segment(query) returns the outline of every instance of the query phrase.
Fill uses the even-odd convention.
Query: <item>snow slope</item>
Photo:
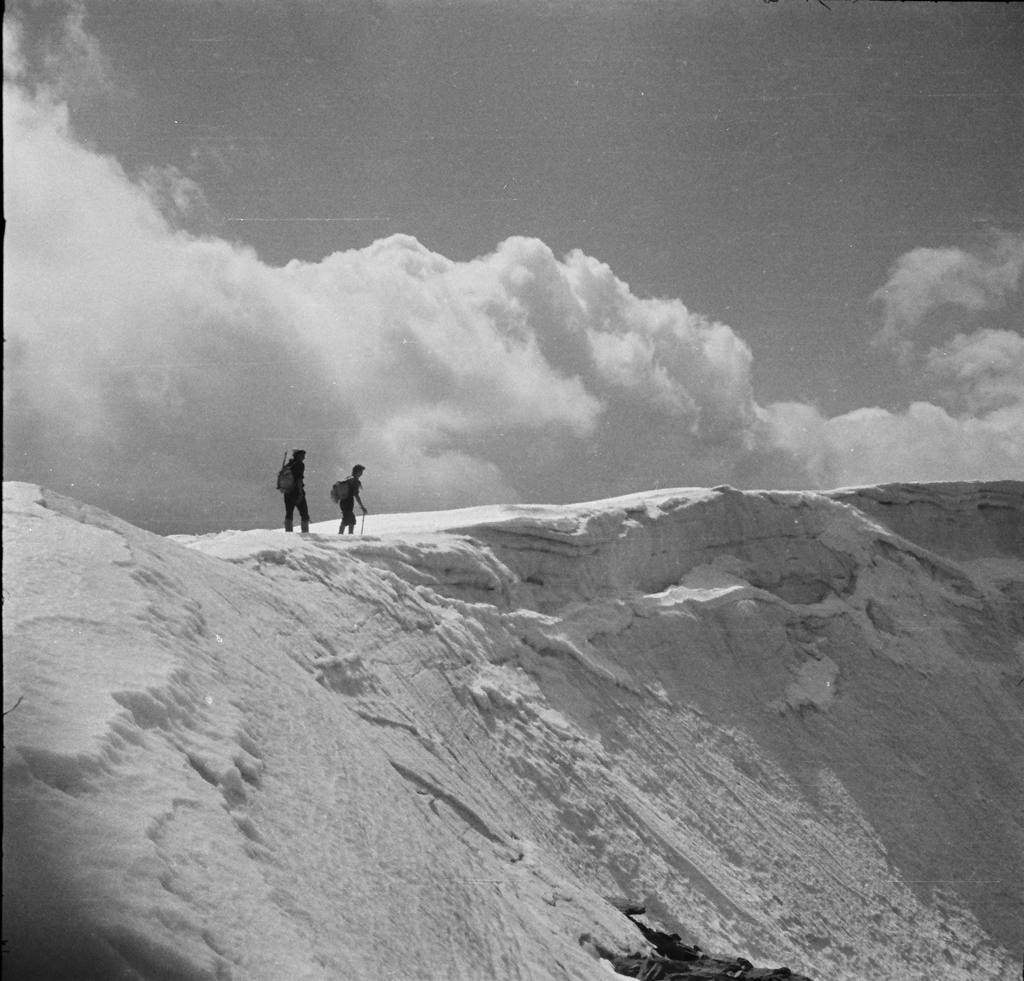
[[[4,483],[4,970],[12,976],[64,979],[530,979],[614,977],[595,952],[641,950],[643,937],[607,898],[625,896],[646,904],[650,920],[709,950],[790,967],[821,981],[1018,978],[1024,926],[1024,484],[1005,482],[854,488],[827,493],[681,489],[564,507],[507,507],[367,518],[367,535],[338,537],[333,520],[304,536],[257,530],[171,540],[147,533],[95,509],[29,485]]]

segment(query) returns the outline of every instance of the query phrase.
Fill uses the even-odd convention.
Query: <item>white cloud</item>
[[[2,17],[2,40],[3,74],[5,80],[9,79],[13,81],[22,78],[26,69],[25,59],[22,51],[23,35],[20,23],[12,17]]]
[[[180,505],[174,520],[208,521],[213,511],[274,509],[263,494],[279,448],[303,442],[324,485],[358,456],[376,477],[378,494],[392,506],[454,505],[529,496],[598,496],[635,487],[638,469],[660,483],[680,483],[682,464],[700,456],[698,439],[741,442],[754,410],[749,383],[750,350],[726,327],[691,316],[679,302],[639,300],[602,264],[577,252],[561,260],[537,240],[512,238],[476,261],[453,262],[400,235],[316,262],[270,267],[247,249],[216,238],[199,238],[174,228],[160,211],[169,201],[186,207],[195,188],[170,171],[135,183],[117,162],[80,145],[70,128],[67,107],[46,89],[35,93],[11,83],[5,87],[8,220],[5,324],[9,345],[5,397],[8,473],[55,484],[119,508]],[[629,435],[635,425],[655,431],[642,439]]]
[[[1024,264],[1024,236],[995,231],[984,248],[971,252],[958,248],[917,248],[901,256],[892,268],[889,280],[873,296],[881,311],[880,342],[900,347],[916,344],[929,316],[947,305],[956,309],[961,315],[1000,309],[1010,296],[1019,295]]]
[[[766,409],[766,421],[780,445],[806,464],[812,487],[850,486],[901,481],[926,481],[1024,478],[1024,403],[1019,401],[982,417],[954,416],[941,407],[928,402],[916,402],[900,413],[880,408],[865,408],[828,419],[809,406],[801,404],[776,404]]]
[[[968,335],[959,333],[944,347],[931,350],[926,354],[926,373],[944,393],[947,401],[961,405],[966,412],[973,416],[1024,403],[1024,336],[1015,332],[984,329]]]
[[[775,443],[805,464],[810,479],[817,487],[908,480],[1024,478],[1024,326],[1018,316],[1024,260],[1024,236],[994,231],[985,248],[970,252],[957,248],[911,250],[896,261],[886,284],[873,295],[883,319],[875,342],[897,353],[910,388],[927,393],[929,401],[917,400],[900,412],[876,407],[860,409],[829,419],[810,406],[790,402],[768,406],[762,418]],[[995,315],[1007,326],[997,329],[976,323],[979,315]]]

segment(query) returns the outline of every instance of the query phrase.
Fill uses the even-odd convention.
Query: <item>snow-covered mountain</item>
[[[892,485],[822,493],[681,489],[564,507],[499,507],[414,515],[369,516],[365,536],[338,536],[333,521],[302,537],[268,529],[169,540],[29,484],[4,484],[4,969],[12,978],[270,981],[576,979],[614,978],[610,956],[645,950],[644,936],[610,899],[643,903],[648,922],[708,951],[791,968],[820,981],[1017,979],[1024,935],[1024,483]]]

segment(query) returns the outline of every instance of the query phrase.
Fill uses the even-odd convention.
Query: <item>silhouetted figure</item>
[[[335,483],[332,488],[332,498],[339,504],[342,514],[342,519],[339,529],[339,534],[344,534],[347,527],[350,534],[354,533],[356,522],[354,509],[357,502],[364,515],[368,512],[360,497],[361,485],[361,477],[365,470],[361,464],[353,467],[351,476]]]
[[[306,450],[297,449],[292,452],[292,457],[286,466],[291,470],[294,480],[294,487],[283,495],[286,510],[285,521],[285,532],[293,532],[293,512],[298,509],[301,521],[301,532],[308,533],[310,520],[304,485],[305,458]]]

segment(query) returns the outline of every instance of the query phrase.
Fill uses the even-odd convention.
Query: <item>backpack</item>
[[[296,486],[294,473],[289,464],[285,462],[278,473],[276,486],[279,491],[286,495],[294,492]],[[287,453],[284,458],[287,462]]]
[[[330,494],[332,502],[340,505],[351,497],[352,489],[348,478],[335,482],[332,486]]]

